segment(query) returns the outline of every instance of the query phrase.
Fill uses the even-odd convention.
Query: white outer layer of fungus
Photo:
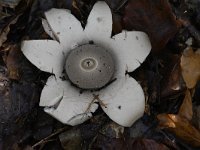
[[[46,20],[43,20],[43,26],[45,30],[54,40],[36,40],[24,41],[21,47],[23,53],[33,64],[43,71],[54,73],[56,76],[50,76],[41,94],[40,105],[44,107],[45,112],[56,118],[63,123],[71,125],[76,125],[82,123],[92,117],[92,113],[98,108],[97,102],[111,119],[122,126],[129,127],[139,118],[143,115],[145,106],[145,100],[143,91],[140,85],[131,77],[125,74],[126,71],[130,72],[135,70],[145,59],[148,55],[151,49],[149,38],[145,33],[136,31],[129,32],[125,31],[116,35],[111,38],[112,26],[112,15],[109,7],[105,2],[99,1],[94,6],[89,16],[85,30],[83,30],[81,24],[68,10],[60,9],[52,9],[45,13]],[[68,80],[61,80],[62,73],[67,53],[72,49],[82,44],[86,44],[92,40],[97,45],[104,47],[112,53],[116,61],[116,71],[114,77],[115,81],[106,87],[99,91],[93,92],[85,91],[81,94],[79,89],[71,85]]]

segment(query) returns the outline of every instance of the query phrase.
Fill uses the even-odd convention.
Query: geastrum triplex
[[[61,9],[52,9],[44,13],[46,18],[47,19],[43,19],[42,23],[45,30],[53,40],[35,40],[23,41],[21,48],[24,54],[30,62],[43,71],[52,73],[42,91],[40,99],[40,106],[44,107],[44,111],[56,118],[64,124],[73,125],[80,124],[92,117],[92,113],[100,106],[111,119],[120,125],[127,127],[131,126],[135,121],[143,115],[145,107],[145,100],[143,91],[140,85],[125,72],[131,72],[138,68],[148,55],[151,49],[149,38],[144,32],[134,31],[123,31],[115,36],[111,37],[112,27],[112,15],[109,7],[105,2],[99,1],[94,6],[89,16],[85,29],[83,29],[80,22],[71,14],[69,10]],[[67,80],[62,80],[64,76]]]

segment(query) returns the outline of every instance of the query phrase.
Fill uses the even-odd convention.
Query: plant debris
[[[199,147],[200,145],[200,131],[193,126],[190,122],[192,118],[193,113],[192,108],[192,99],[191,94],[189,90],[187,90],[185,96],[184,100],[181,106],[177,115],[173,114],[159,114],[157,117],[159,121],[159,127],[161,128],[165,128],[176,134],[176,136],[188,143],[194,146]]]
[[[153,48],[150,54],[145,61],[135,72],[128,72],[126,73],[135,78],[142,86],[145,95],[146,105],[145,114],[131,127],[125,128],[118,125],[111,121],[105,113],[99,107],[93,115],[94,117],[82,124],[74,127],[68,126],[61,123],[45,113],[39,106],[41,92],[48,78],[52,74],[41,71],[30,63],[22,53],[20,49],[22,41],[27,40],[49,39],[51,40],[56,38],[45,33],[43,26],[45,17],[44,13],[52,8],[70,9],[72,13],[80,22],[84,29],[86,26],[89,14],[97,0],[0,0],[0,115],[0,149],[7,150],[11,149],[18,150],[50,150],[54,149],[59,150],[67,149],[82,150],[128,150],[132,149],[151,150],[198,150],[200,146],[200,36],[200,0],[194,0],[109,0],[105,0],[111,9],[113,22],[112,29],[112,37],[124,30],[138,30],[146,32],[149,35]]]
[[[180,25],[179,21],[176,18],[173,13],[169,3],[165,0],[158,0],[154,1],[150,0],[130,0],[127,5],[125,9],[125,14],[123,18],[123,22],[125,29],[132,30],[136,30],[145,31],[150,37],[150,38],[152,45],[154,51],[158,51],[164,48],[167,43],[177,32]]]
[[[184,80],[186,83],[187,87],[191,89],[192,88],[194,88],[196,84],[200,79],[200,49],[197,49],[195,52],[191,47],[187,47],[184,51],[182,56],[181,59],[181,63],[182,73]]]

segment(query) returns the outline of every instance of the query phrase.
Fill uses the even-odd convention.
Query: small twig
[[[53,140],[48,140],[43,143],[42,144],[39,149],[40,150],[42,150],[44,148],[45,144],[51,142],[56,141],[56,139],[51,139]]]
[[[49,139],[58,134],[66,130],[68,127],[64,127],[64,128],[59,129],[55,132],[43,139],[38,142],[31,147],[34,148],[44,143],[47,143],[45,142],[50,140]]]

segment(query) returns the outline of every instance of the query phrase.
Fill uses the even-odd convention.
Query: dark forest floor
[[[112,10],[113,16],[113,36],[123,30],[121,29],[145,31],[149,36],[152,44],[152,51],[140,68],[130,74],[142,85],[147,101],[146,108],[144,116],[140,119],[130,128],[122,128],[112,122],[99,107],[93,118],[83,124],[73,127],[62,124],[44,112],[42,108],[38,106],[41,91],[49,75],[48,73],[42,72],[32,65],[25,57],[20,50],[21,41],[25,39],[45,39],[50,38],[44,31],[41,24],[41,20],[44,16],[44,12],[52,8],[63,8],[70,9],[75,16],[81,21],[83,28],[86,24],[86,21],[90,11],[95,2],[95,0],[2,0],[0,2],[0,149],[5,150],[9,149],[18,150],[30,150],[34,149],[43,150],[58,150],[62,149],[69,150],[86,150],[90,149],[107,150],[124,150],[128,149],[151,150],[192,150],[199,149],[200,143],[200,56],[197,52],[200,48],[200,0],[105,0],[109,5]],[[190,48],[193,53],[187,59],[183,52],[186,48]],[[189,63],[189,67],[181,64],[183,60]],[[183,71],[195,73],[185,75]]]

